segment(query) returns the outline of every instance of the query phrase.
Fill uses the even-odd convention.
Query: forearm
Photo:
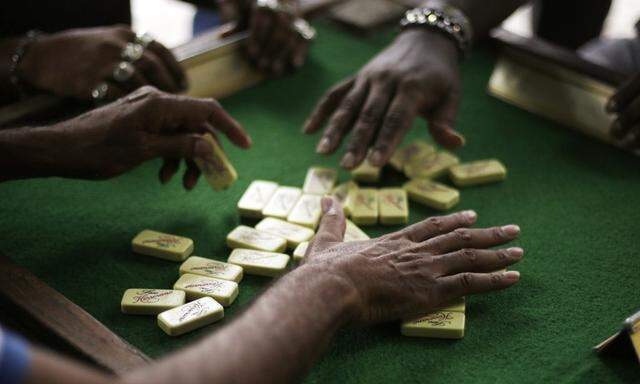
[[[512,14],[516,10],[523,5],[529,2],[529,0],[493,0],[489,5],[486,1],[472,0],[435,0],[438,2],[451,5],[461,10],[469,19],[474,31],[474,39],[479,40],[484,39],[492,28],[496,27]],[[425,2],[426,5],[434,3],[434,0]]]
[[[348,320],[356,298],[344,281],[323,271],[319,267],[303,266],[284,277],[265,293],[238,319],[198,344],[151,367],[124,379],[128,383],[152,382],[157,383],[239,383],[274,382],[283,383],[299,381],[324,351],[337,330]]]
[[[31,127],[0,130],[0,182],[10,180],[36,177],[55,176],[55,166],[57,157],[54,153],[56,148],[65,145],[60,140],[59,136],[54,129],[47,127],[32,128]]]

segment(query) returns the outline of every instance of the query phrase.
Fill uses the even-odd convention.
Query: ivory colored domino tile
[[[420,156],[412,160],[404,166],[404,171],[407,177],[412,178],[437,178],[445,173],[453,166],[459,163],[459,159],[454,155],[446,151],[441,151],[434,154]]]
[[[156,315],[162,312],[179,306],[185,304],[185,295],[184,291],[159,289],[142,289],[134,288],[132,289],[127,289],[124,294],[121,301],[121,311],[126,314],[143,315]]]
[[[232,232],[228,234],[226,239],[227,245],[231,248],[244,248],[274,252],[281,252],[285,250],[287,246],[287,240],[284,238],[246,226],[241,225],[235,228]]]
[[[240,215],[249,218],[262,218],[262,211],[265,207],[278,188],[278,184],[274,182],[258,180],[254,180],[249,186],[239,201],[237,207]]]
[[[238,283],[242,280],[243,274],[242,268],[236,265],[196,256],[192,256],[183,262],[179,269],[179,275],[188,274],[186,273],[221,279],[231,281]]]
[[[159,232],[150,230],[142,230],[132,241],[132,248],[134,252],[145,255],[152,256],[172,261],[182,261],[193,252],[194,245],[193,241],[188,238]]]
[[[330,195],[340,202],[343,208],[345,215],[349,216],[352,209],[353,204],[354,192],[358,189],[358,185],[354,181],[349,181],[336,186],[333,190]]]
[[[304,259],[307,250],[310,243],[311,242],[303,242],[298,245],[295,249],[293,253],[293,260],[298,262]]]
[[[420,156],[426,156],[434,154],[436,151],[435,147],[422,140],[418,140],[396,150],[389,161],[390,165],[399,172],[403,172],[404,165],[416,158]]]
[[[461,297],[461,298],[448,303],[447,303],[437,310],[439,311],[454,312],[458,312],[465,313],[466,309],[465,297]]]
[[[206,158],[196,158],[195,161],[207,181],[214,190],[221,190],[226,189],[232,185],[238,178],[237,172],[222,149],[211,134],[205,134],[203,137],[210,145],[212,149],[213,155]]]
[[[378,221],[378,190],[371,188],[359,188],[354,194],[354,199],[353,210],[351,214],[351,219],[355,224],[362,225],[375,225]]]
[[[255,226],[257,230],[273,234],[286,239],[289,248],[293,249],[303,242],[309,241],[314,235],[314,231],[307,227],[274,218],[269,217],[264,219]]]
[[[174,290],[183,290],[186,294],[187,300],[194,300],[203,297],[211,297],[224,306],[229,306],[236,298],[239,292],[238,284],[236,282],[208,277],[188,273],[181,276],[174,285]]]
[[[504,180],[507,175],[507,171],[505,167],[500,161],[493,159],[489,159],[456,165],[450,168],[450,177],[455,185],[461,187],[478,185],[496,182]]]
[[[449,209],[456,205],[460,199],[460,195],[459,191],[443,184],[432,181],[428,179],[412,179],[404,185],[404,188],[407,192],[410,199],[414,201],[425,205],[435,209],[444,211]]]
[[[318,225],[322,215],[321,202],[322,196],[306,194],[300,198],[287,218],[287,221],[313,229],[315,229]]]
[[[286,219],[301,196],[303,191],[299,188],[282,186],[278,188],[262,211],[262,215],[284,219]]]
[[[352,221],[347,219],[346,222],[346,228],[344,238],[344,242],[361,241],[370,239],[370,237],[355,224]]]
[[[318,167],[313,167],[308,170],[303,187],[303,193],[307,194],[326,195],[332,190],[337,180],[337,172],[335,169]]]
[[[241,266],[246,273],[260,276],[275,277],[284,273],[290,258],[289,255],[279,253],[258,251],[247,249],[235,249],[228,258],[228,262],[234,264]]]
[[[357,167],[351,171],[352,178],[358,181],[369,183],[374,183],[379,181],[381,172],[381,168],[372,166],[366,157],[365,160]]]
[[[446,311],[438,311],[416,320],[403,323],[401,327],[401,332],[403,336],[420,337],[437,338],[456,339],[460,339],[464,337],[465,323],[465,314],[460,312]]]
[[[407,193],[403,188],[383,188],[378,191],[379,213],[379,221],[381,224],[390,225],[403,224],[408,223],[409,213]]]
[[[183,305],[179,307],[168,310],[159,314],[157,318],[157,324],[164,332],[170,336],[178,336],[221,320],[224,316],[224,309],[220,304],[210,297],[204,297]]]

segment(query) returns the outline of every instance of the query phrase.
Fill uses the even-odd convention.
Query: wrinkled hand
[[[245,29],[249,29],[249,39],[247,47],[247,53],[250,59],[257,68],[265,72],[279,76],[285,73],[299,68],[304,65],[307,55],[310,42],[302,38],[292,25],[299,14],[299,0],[281,0],[280,2],[291,9],[293,13],[279,12],[266,8],[257,7],[255,0],[243,11],[236,26],[222,35],[227,36]]]
[[[620,87],[615,95],[611,97],[607,105],[607,112],[617,114],[617,118],[611,126],[611,135],[624,147],[630,150],[640,150],[640,74],[638,74]]]
[[[127,96],[103,107],[91,111],[69,121],[63,122],[51,127],[55,140],[50,146],[57,167],[61,170],[57,176],[92,179],[103,179],[116,176],[136,167],[145,161],[158,157],[165,159],[159,174],[162,183],[168,182],[177,171],[181,159],[185,159],[187,166],[183,179],[184,188],[193,189],[201,173],[192,159],[212,156],[210,145],[202,138],[202,134],[221,132],[227,136],[233,144],[242,148],[250,148],[251,140],[240,125],[222,109],[219,103],[212,99],[200,99],[163,93],[150,86],[146,86]]]
[[[385,165],[419,114],[427,120],[431,134],[436,142],[450,149],[464,144],[464,138],[454,130],[460,98],[460,76],[458,68],[458,54],[455,44],[448,38],[439,33],[421,29],[410,29],[401,33],[394,42],[359,71],[357,75],[337,85],[326,93],[305,124],[304,133],[315,133],[329,120],[317,148],[317,153],[328,154],[335,152],[349,131],[354,130],[341,164],[344,168],[353,169],[363,161],[370,147],[373,151],[368,159],[375,166]]]
[[[176,92],[186,89],[187,84],[184,72],[170,51],[155,40],[146,48],[142,57],[133,64],[136,70],[132,78],[124,83],[116,83],[112,77],[115,66],[123,60],[121,54],[126,45],[135,40],[135,33],[126,26],[93,28],[68,30],[53,34],[42,36],[31,44],[20,66],[20,74],[26,83],[37,89],[46,91],[65,97],[71,97],[82,100],[91,100],[91,91],[102,82],[107,82],[110,90],[105,99],[113,100],[145,85],[153,85],[166,92]]]
[[[304,262],[320,264],[324,270],[341,277],[356,291],[359,298],[355,318],[356,324],[368,324],[403,319],[412,319],[430,312],[446,303],[466,295],[506,289],[519,281],[519,273],[514,271],[491,273],[520,261],[523,255],[522,248],[515,248],[491,250],[487,248],[501,245],[516,239],[520,233],[516,225],[478,229],[467,228],[476,222],[476,214],[470,210],[440,217],[433,217],[399,231],[371,240],[344,243],[345,220],[343,211],[338,202],[326,197],[322,202],[324,214],[319,230],[308,250]]]

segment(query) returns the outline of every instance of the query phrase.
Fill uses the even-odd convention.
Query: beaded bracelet
[[[31,30],[26,34],[24,39],[18,44],[14,53],[10,58],[9,77],[10,82],[15,88],[20,98],[25,98],[28,94],[28,93],[24,84],[18,73],[18,67],[26,54],[29,47],[42,33],[36,30]]]

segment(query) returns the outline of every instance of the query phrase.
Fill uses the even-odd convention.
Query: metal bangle
[[[27,89],[18,72],[19,67],[30,46],[42,33],[42,32],[35,30],[31,30],[26,34],[24,39],[19,43],[10,59],[9,74],[9,78],[10,82],[14,87],[20,98],[25,98],[28,94]]]

